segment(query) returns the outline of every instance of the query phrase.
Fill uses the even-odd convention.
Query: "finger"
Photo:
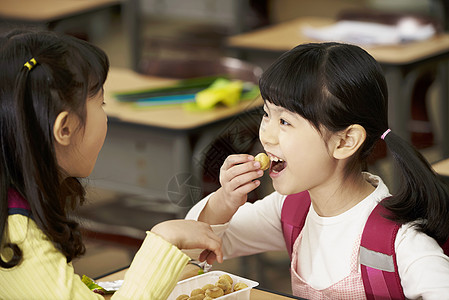
[[[259,180],[255,180],[241,186],[234,191],[236,193],[242,195],[246,195],[248,194],[255,189],[260,185],[260,181]]]
[[[199,259],[201,262],[205,261],[209,264],[213,264],[214,262],[215,261],[219,261],[217,262],[222,263],[223,261],[223,259],[221,251],[218,252],[217,250],[216,252],[209,250],[205,250],[200,254]]]
[[[254,180],[263,176],[263,171],[261,170],[255,170],[257,171],[253,171],[242,174],[233,178],[229,183],[229,189],[233,191],[234,191],[243,186],[254,181]]]
[[[251,161],[251,160],[254,161],[254,157],[250,155],[246,154],[234,154],[227,157],[222,166],[223,171],[224,170],[227,170],[236,165]]]
[[[252,171],[256,171],[260,170],[260,162],[256,162],[252,161],[251,162],[241,163],[243,164],[236,165],[228,170],[225,174],[231,179],[239,175],[247,173]],[[263,173],[264,172],[260,173],[263,174]]]
[[[213,252],[214,254],[212,258],[214,260],[219,258],[219,262],[222,262],[222,256],[223,258],[222,249],[222,239],[214,233],[213,232],[209,225],[209,229],[205,234],[205,235],[209,240],[206,246],[204,247],[210,251],[208,252]],[[203,258],[207,260],[207,257]]]
[[[213,264],[215,260],[216,261],[220,263],[224,262],[223,261],[222,255],[220,258],[215,254],[217,253],[211,252],[210,253],[206,258],[206,262],[209,264]]]

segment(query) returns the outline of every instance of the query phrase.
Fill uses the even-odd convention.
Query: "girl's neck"
[[[341,181],[336,181],[328,183],[325,185],[309,190],[314,209],[319,216],[328,217],[336,216],[352,208],[372,193],[376,189],[369,183],[365,179],[362,173],[360,176],[351,177]]]

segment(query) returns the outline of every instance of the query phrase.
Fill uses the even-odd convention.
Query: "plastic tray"
[[[212,271],[207,273],[197,276],[178,282],[178,283],[170,295],[167,300],[175,300],[179,295],[184,294],[190,295],[191,291],[197,288],[201,288],[203,286],[207,284],[215,284],[218,280],[220,276],[224,274],[228,274],[233,280],[233,285],[238,282],[242,282],[248,285],[248,287],[244,289],[222,296],[216,299],[224,299],[229,300],[233,299],[238,300],[250,300],[250,292],[252,288],[258,286],[259,284],[258,282],[254,281],[241,277],[226,272],[220,271]]]

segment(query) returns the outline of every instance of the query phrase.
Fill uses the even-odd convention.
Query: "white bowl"
[[[229,300],[233,299],[238,300],[250,300],[250,292],[252,288],[258,286],[260,283],[245,278],[221,271],[212,271],[207,273],[197,276],[183,280],[178,282],[176,286],[170,295],[166,300],[175,300],[178,296],[183,294],[190,295],[191,291],[195,289],[200,288],[207,284],[215,284],[218,280],[221,275],[227,274],[232,278],[233,282],[233,286],[237,283],[241,282],[246,283],[248,287],[244,289],[222,296],[216,299],[224,299]]]

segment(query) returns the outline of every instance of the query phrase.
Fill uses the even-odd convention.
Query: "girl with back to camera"
[[[102,299],[101,295],[92,292],[74,272],[71,261],[85,252],[78,224],[69,218],[68,212],[84,201],[84,189],[76,177],[87,177],[91,172],[106,136],[107,118],[103,108],[103,87],[108,71],[109,63],[105,53],[91,44],[71,37],[50,32],[14,31],[0,38],[0,156],[0,299]],[[189,258],[178,249],[191,248],[209,249],[213,254],[206,256],[211,263],[215,258],[221,262],[221,241],[212,231],[209,225],[199,222],[184,220],[173,220],[156,225],[147,235],[126,274],[123,286],[113,295],[112,299],[167,299]]]
[[[399,298],[449,299],[449,258],[444,254],[441,245],[447,241],[449,234],[449,199],[447,190],[421,155],[389,129],[387,118],[387,86],[379,64],[365,51],[356,46],[336,43],[318,43],[300,45],[285,53],[265,71],[260,80],[261,94],[264,100],[264,114],[260,127],[260,140],[271,161],[270,174],[276,191],[253,204],[246,203],[248,193],[258,187],[262,173],[259,163],[251,155],[243,154],[231,155],[224,162],[220,172],[221,188],[201,201],[191,209],[187,216],[214,225],[213,229],[222,236],[225,258],[286,249],[291,251],[291,275],[293,294],[309,299],[360,299],[378,297],[382,299]],[[398,192],[392,195],[380,177],[365,172],[366,162],[376,143],[382,137],[396,162],[396,167],[403,180]],[[382,222],[396,226],[389,255],[370,250],[364,246],[365,231],[371,231],[370,239],[375,238],[374,247],[388,239],[386,232],[367,225],[367,220],[373,216]],[[290,215],[295,223],[305,205],[304,222],[294,236],[295,228],[286,226],[285,216]],[[380,270],[361,262],[370,259],[379,264],[386,262],[391,264]],[[393,279],[399,291],[396,295],[389,289]],[[396,270],[399,277],[388,278]]]

